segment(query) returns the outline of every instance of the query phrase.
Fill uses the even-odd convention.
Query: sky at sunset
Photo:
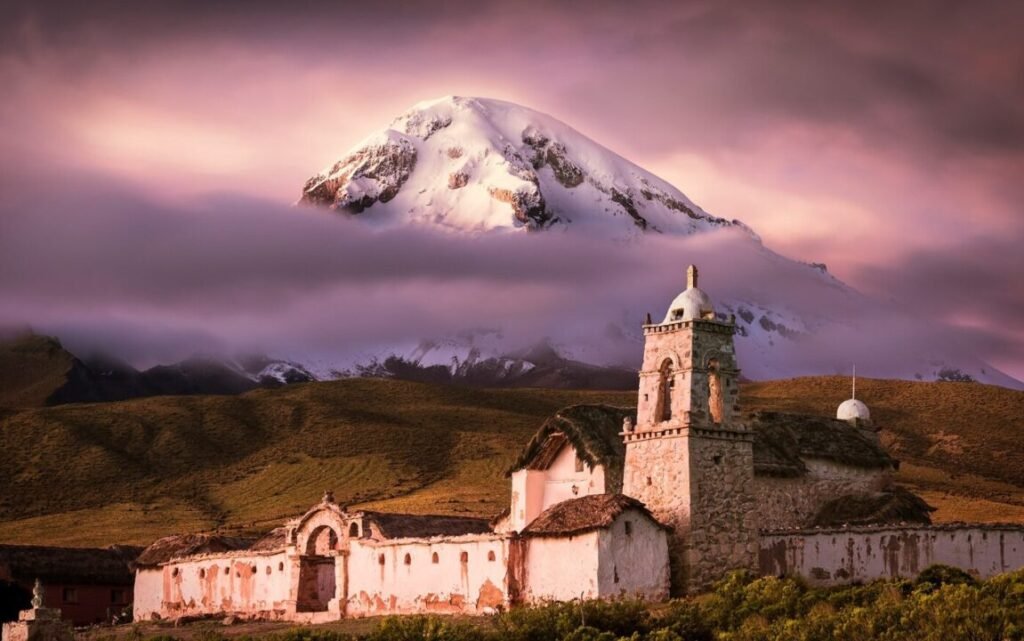
[[[58,287],[60,269],[110,260],[103,291],[134,296],[134,285],[116,278],[126,248],[151,231],[174,234],[165,221],[217,216],[226,210],[225,251],[251,231],[245,216],[286,218],[306,179],[418,101],[451,94],[503,98],[548,113],[667,180],[711,214],[744,221],[771,249],[796,260],[826,263],[835,277],[881,300],[892,300],[960,332],[980,356],[1020,379],[1024,373],[1024,4],[1012,2],[779,2],[201,2],[14,2],[0,5],[0,251],[24,259],[0,258],[0,307],[0,321],[61,309],[43,296],[66,300],[75,294]],[[191,308],[192,328],[161,323],[159,307],[137,301],[132,323],[144,317],[154,333],[178,332],[187,337],[200,323],[209,300],[186,283],[205,279],[183,267],[175,305]],[[115,298],[95,297],[94,306],[75,303],[94,322],[120,323]],[[44,277],[26,262],[59,246],[70,262]],[[474,297],[479,283],[458,280],[446,295]],[[75,264],[74,239],[99,249]],[[24,292],[37,276],[41,294],[31,301]],[[239,317],[230,325],[244,331],[258,322]],[[437,326],[449,321],[434,302]],[[239,250],[240,264],[260,260]],[[230,289],[243,299],[248,283]]]

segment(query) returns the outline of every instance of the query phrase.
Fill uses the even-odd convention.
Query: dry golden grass
[[[11,410],[0,418],[0,440],[6,448],[0,471],[0,542],[76,545],[143,544],[170,533],[219,528],[228,532],[260,533],[303,511],[331,488],[341,503],[375,509],[490,516],[507,506],[509,486],[504,471],[544,419],[559,408],[575,403],[633,404],[636,393],[526,389],[482,390],[384,380],[353,379],[250,392],[240,396],[159,397],[122,402]],[[1024,413],[1024,393],[974,384],[864,380],[859,381],[859,396],[870,405],[887,444],[904,463],[898,478],[937,505],[936,520],[1024,521],[1024,448],[1019,441]],[[830,414],[848,394],[848,380],[838,377],[815,377],[743,385],[743,407]]]
[[[0,541],[51,544],[103,545],[115,542],[143,544],[170,533],[213,528],[242,533],[264,532],[317,501],[325,489],[333,489],[339,502],[391,509],[491,516],[502,508],[509,488],[502,473],[544,418],[565,405],[582,402],[628,403],[633,394],[547,390],[479,390],[372,379],[355,379],[256,391],[239,396],[158,397],[115,403],[70,405],[18,410],[0,419],[0,434],[8,451],[24,453],[8,459],[0,469]],[[185,511],[164,507],[172,503]],[[162,516],[141,518],[142,513]]]

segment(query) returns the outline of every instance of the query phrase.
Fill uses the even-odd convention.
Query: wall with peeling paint
[[[661,600],[669,597],[670,573],[668,557],[668,536],[665,530],[646,516],[634,510],[627,510],[617,517],[609,528],[598,531],[598,591],[601,598],[624,596],[638,596],[650,600]]]
[[[351,540],[348,561],[349,583],[348,590],[347,615],[354,616],[422,612],[455,613],[481,613],[489,608],[508,607],[509,536],[496,534],[427,539],[402,539],[382,542],[358,539]]]
[[[812,584],[826,586],[894,577],[912,578],[931,564],[944,564],[960,568],[979,578],[985,578],[1024,567],[1024,527],[1016,526],[956,525],[914,527],[865,527],[762,534],[760,554],[760,569],[763,574],[803,576]]]
[[[134,610],[135,621],[149,618],[154,612],[164,618],[191,615],[228,612],[259,616],[263,618],[280,618],[285,614],[291,578],[290,566],[284,552],[272,554],[211,555],[188,558],[151,569],[140,569],[137,574],[135,593],[137,605]],[[154,593],[159,596],[159,604],[154,603]]]

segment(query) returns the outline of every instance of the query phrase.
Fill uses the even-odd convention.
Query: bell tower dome
[[[644,325],[645,344],[644,359],[640,375],[637,430],[650,429],[659,425],[670,426],[696,425],[721,429],[743,429],[736,424],[738,412],[738,371],[733,344],[734,322],[717,319],[710,297],[698,287],[698,269],[691,264],[687,271],[687,288],[671,302],[663,323]]]
[[[753,462],[752,437],[740,419],[738,379],[739,375],[733,342],[735,321],[718,319],[709,296],[698,287],[698,269],[691,264],[687,271],[687,288],[671,302],[663,322],[644,324],[645,347],[638,394],[637,424],[623,434],[626,450],[623,493],[643,501],[656,517],[673,528],[670,556],[674,593],[679,594],[704,588],[728,570],[740,567],[756,568],[758,548],[756,525],[753,521]]]

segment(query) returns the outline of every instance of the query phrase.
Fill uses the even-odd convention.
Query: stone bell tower
[[[757,567],[758,533],[754,515],[752,436],[740,421],[738,399],[738,371],[733,343],[734,321],[717,320],[710,298],[698,286],[698,270],[692,264],[687,270],[687,289],[674,299],[663,322],[644,324],[645,347],[640,379],[636,426],[623,433],[626,450],[623,493],[641,500],[660,521],[674,528],[669,542],[673,593],[677,595],[703,588],[729,570]]]

